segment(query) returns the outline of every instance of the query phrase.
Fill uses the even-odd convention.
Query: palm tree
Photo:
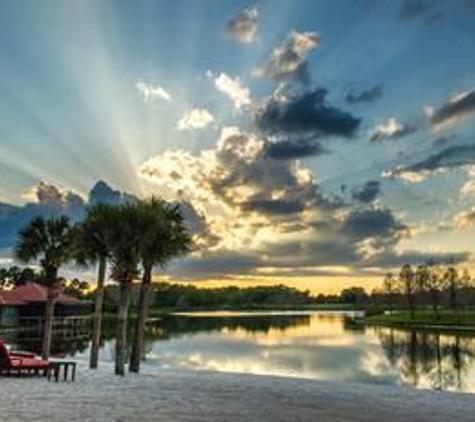
[[[135,205],[131,204],[124,204],[114,208],[110,215],[109,225],[112,229],[109,236],[110,246],[111,278],[120,284],[120,300],[117,318],[116,345],[115,350],[115,371],[116,375],[125,375],[125,370],[127,339],[127,327],[129,312],[131,291],[133,280],[139,276],[140,252],[140,235],[138,214]]]
[[[79,226],[77,232],[76,259],[80,265],[85,265],[96,264],[98,272],[97,277],[97,285],[95,293],[95,308],[93,322],[93,330],[89,365],[91,369],[96,369],[98,365],[100,342],[102,326],[102,314],[104,298],[104,288],[108,258],[110,254],[110,234],[112,229],[110,226],[111,216],[114,212],[114,205],[98,203],[88,209],[85,219]]]
[[[153,269],[157,266],[164,268],[170,260],[188,252],[191,246],[191,238],[188,234],[178,205],[171,205],[160,199],[153,197],[149,200],[136,204],[139,215],[141,236],[140,254],[143,270],[143,274],[139,297],[138,316],[136,320],[134,337],[129,368],[131,372],[139,372],[140,362],[144,347],[144,336],[148,314]]]
[[[54,316],[55,300],[59,293],[60,287],[60,282],[58,279],[58,271],[61,265],[67,262],[71,259],[73,237],[71,227],[68,218],[64,217],[46,219],[42,217],[37,217],[20,230],[18,237],[18,241],[15,248],[15,256],[21,261],[26,263],[33,260],[38,260],[42,269],[45,284],[48,290],[43,330],[42,355],[43,359],[49,359],[52,335],[52,327]]]

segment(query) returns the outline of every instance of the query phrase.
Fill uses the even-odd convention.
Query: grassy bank
[[[417,310],[412,318],[409,311],[400,311],[389,314],[383,314],[371,316],[365,318],[365,323],[370,324],[414,328],[432,328],[445,327],[453,329],[471,329],[475,330],[475,311],[462,311],[458,312],[450,311],[439,311],[438,317],[433,311],[425,310]]]

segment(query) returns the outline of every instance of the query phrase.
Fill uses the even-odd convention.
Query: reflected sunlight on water
[[[366,327],[354,323],[354,314],[335,312],[247,312],[243,313],[217,312],[211,313],[169,315],[150,322],[146,343],[146,354],[148,363],[160,367],[177,367],[194,369],[335,380],[348,380],[371,383],[402,384],[416,387],[457,391],[475,392],[475,336],[407,331],[386,328]],[[88,359],[88,339],[71,340],[56,338],[56,350],[83,359]],[[114,324],[105,331],[101,359],[114,360]],[[24,333],[9,341],[24,349],[33,349],[31,339]]]

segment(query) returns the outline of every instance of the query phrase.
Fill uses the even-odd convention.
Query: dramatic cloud
[[[466,118],[475,114],[475,89],[474,89],[456,95],[451,98],[438,109],[428,107],[427,112],[430,124],[437,129],[444,127],[448,125],[455,124]]]
[[[236,128],[224,128],[215,148],[202,151],[198,156],[184,151],[167,151],[150,159],[140,167],[140,176],[155,184],[160,194],[166,197],[186,201],[201,215],[206,216],[206,225],[214,236],[214,245],[208,245],[191,258],[192,264],[184,264],[181,270],[189,265],[196,271],[205,271],[209,276],[209,267],[220,271],[228,266],[230,256],[240,257],[241,272],[257,273],[271,267],[280,268],[293,268],[297,265],[312,267],[314,271],[322,271],[314,266],[349,264],[363,266],[367,259],[372,259],[381,254],[391,254],[396,244],[407,234],[408,228],[395,217],[390,210],[366,206],[371,196],[375,197],[375,182],[366,184],[366,193],[361,192],[357,195],[361,200],[357,207],[344,204],[341,200],[325,196],[315,180],[311,171],[294,159],[270,159],[268,155],[269,142],[253,134],[243,133]]]
[[[370,140],[374,142],[378,141],[391,140],[396,140],[411,134],[415,132],[418,129],[413,125],[409,124],[405,124],[400,122],[394,118],[390,118],[384,123],[375,127],[371,132]]]
[[[250,91],[248,88],[242,87],[240,82],[239,77],[233,78],[228,75],[222,72],[218,77],[214,78],[214,84],[217,89],[222,92],[230,98],[233,102],[236,110],[240,109],[251,104],[251,100]]]
[[[397,177],[410,182],[419,182],[425,180],[426,177],[432,174],[437,173],[455,168],[472,165],[475,163],[475,145],[460,145],[446,148],[436,154],[430,156],[424,160],[413,165],[404,167],[399,167],[384,174],[387,177]]]
[[[329,105],[326,101],[327,90],[323,89],[317,89],[298,95],[272,96],[266,103],[262,105],[256,113],[255,122],[258,128],[268,134],[285,136],[294,135],[307,135],[315,138],[325,136],[353,137],[360,125],[361,120],[344,111]]]
[[[280,141],[267,143],[265,147],[265,152],[268,157],[277,160],[289,160],[314,156],[323,154],[327,152],[320,144],[314,141],[302,140],[284,140]]]
[[[352,91],[346,95],[346,101],[351,104],[366,103],[370,103],[375,101],[379,99],[383,94],[383,86],[378,85],[359,92]]]
[[[49,217],[53,216],[66,215],[74,221],[81,219],[84,214],[86,206],[91,203],[104,202],[109,202],[110,198],[108,192],[113,190],[108,185],[103,182],[98,182],[91,191],[87,202],[78,194],[72,191],[60,188],[44,181],[40,181],[34,188],[30,190],[26,196],[30,201],[24,205],[18,206],[4,203],[0,203],[0,249],[9,248],[13,246],[16,240],[18,230],[36,216],[40,216]],[[119,199],[124,197],[119,193]]]
[[[343,224],[343,229],[344,231],[357,239],[374,238],[378,237],[390,239],[407,229],[407,227],[396,220],[396,219],[390,210],[386,209],[367,209],[363,210],[356,210],[350,213]]]
[[[306,85],[310,82],[310,75],[308,71],[308,65],[306,60],[308,53],[319,46],[322,40],[320,35],[314,32],[300,32],[293,30],[289,35],[287,40],[273,51],[266,65],[257,71],[257,75],[280,81],[290,77],[295,77],[301,82]]]
[[[210,113],[209,111],[205,109],[195,108],[185,113],[184,115],[178,123],[179,130],[190,130],[201,129],[205,128],[214,121],[214,117]]]
[[[86,201],[75,192],[55,186],[44,181],[40,181],[26,196],[31,201],[24,205],[18,206],[4,203],[0,203],[0,249],[8,249],[14,246],[17,236],[18,230],[36,216],[50,217],[63,215],[68,217],[74,222],[80,221],[85,215],[87,207],[100,203],[118,204],[138,201],[138,197],[132,194],[115,190],[103,181],[98,181],[90,191]],[[193,235],[196,249],[199,250],[202,246],[215,243],[217,239],[210,233],[204,217],[196,211],[190,203],[181,200],[178,204],[184,218],[187,229]]]
[[[374,181],[369,181],[365,183],[362,187],[355,188],[352,192],[352,198],[358,202],[367,204],[371,203],[380,196],[381,192],[380,181],[376,181],[372,180]]]
[[[155,87],[146,83],[142,81],[138,81],[136,85],[137,90],[138,90],[140,95],[145,102],[153,102],[159,100],[171,101],[171,95],[163,88],[159,86]]]
[[[257,8],[253,7],[254,8],[246,9],[241,12],[228,23],[225,29],[225,33],[240,42],[244,44],[248,44],[254,42],[256,38],[258,27],[258,12]]]
[[[318,195],[310,172],[294,162],[279,160],[269,160],[265,153],[265,142],[254,135],[242,133],[236,128],[224,128],[216,148],[203,151],[200,155],[195,156],[183,151],[169,151],[151,159],[140,167],[140,175],[160,186],[162,193],[173,195],[179,194],[180,198],[192,204],[197,211],[206,216],[212,232],[222,239],[222,247],[242,247],[253,242],[262,233],[285,230],[288,224],[287,220],[290,214],[298,214],[310,208],[315,201],[323,201]]]

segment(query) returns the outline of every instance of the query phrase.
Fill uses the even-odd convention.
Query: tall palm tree
[[[98,365],[100,342],[102,326],[102,316],[104,297],[104,287],[106,275],[107,263],[110,254],[111,216],[115,212],[114,205],[98,203],[88,209],[84,221],[78,226],[75,253],[77,262],[81,265],[87,265],[96,264],[98,273],[97,276],[97,284],[95,294],[95,308],[93,322],[93,330],[89,365],[91,369],[96,369]]]
[[[21,261],[26,263],[33,260],[39,261],[48,291],[45,312],[43,330],[42,353],[43,359],[49,359],[52,335],[52,327],[54,316],[55,301],[59,293],[60,287],[60,282],[58,278],[58,271],[60,266],[71,260],[73,233],[68,218],[64,217],[46,219],[42,217],[37,217],[20,230],[18,237],[18,241],[15,248],[15,256]]]
[[[148,314],[153,268],[159,266],[164,268],[171,259],[189,252],[191,245],[191,239],[185,227],[183,218],[178,205],[172,205],[160,199],[153,197],[136,205],[139,216],[141,236],[140,249],[140,257],[143,270],[143,274],[139,297],[138,314],[135,325],[134,337],[129,368],[131,372],[139,372],[141,358],[144,348],[144,336]]]
[[[132,283],[140,274],[139,268],[140,262],[140,235],[138,214],[135,205],[131,204],[125,204],[116,207],[110,214],[110,218],[109,223],[112,229],[109,236],[110,246],[111,278],[120,284],[120,300],[117,318],[116,345],[115,350],[115,371],[116,375],[125,375],[126,350],[127,346],[127,327],[129,312]]]

